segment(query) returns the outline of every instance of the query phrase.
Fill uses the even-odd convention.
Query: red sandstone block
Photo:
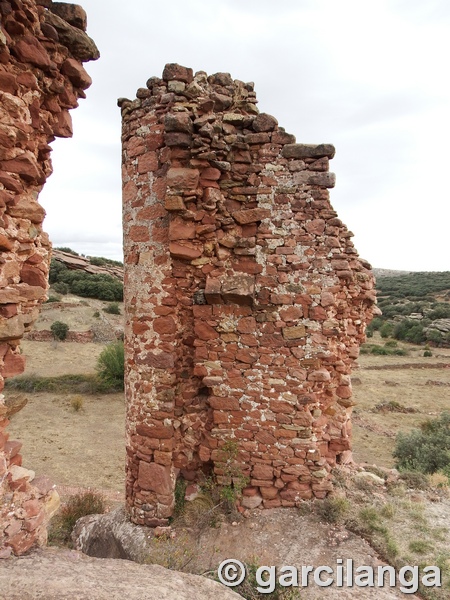
[[[223,412],[214,410],[216,411],[213,411],[213,422],[216,424],[222,424],[227,423],[229,422],[229,418],[228,413]]]
[[[270,480],[272,481],[274,473],[273,474],[273,469],[270,465],[260,464],[255,464],[252,469],[252,478],[255,479]]]
[[[219,333],[211,326],[205,322],[197,321],[194,326],[194,331],[196,336],[201,340],[206,340],[204,341],[215,339],[219,337]]]
[[[237,351],[235,356],[238,361],[248,364],[252,364],[258,361],[259,355],[256,351],[243,348]]]
[[[244,317],[239,320],[237,327],[237,331],[240,333],[255,333],[256,329],[257,329],[257,325],[256,321],[254,317]]]
[[[267,431],[261,430],[255,435],[255,440],[265,445],[273,445],[277,443],[277,441],[276,437]]]
[[[128,234],[130,239],[135,242],[148,242],[150,239],[149,227],[145,226],[131,226]]]
[[[164,207],[159,204],[154,204],[156,205],[146,207],[138,211],[136,215],[136,220],[148,221],[152,221],[160,217],[166,217],[167,213]]]
[[[153,321],[153,328],[157,333],[162,334],[171,334],[176,332],[178,328],[174,320],[170,315],[166,317],[159,317]]]
[[[170,475],[170,467],[154,463],[148,463],[140,460],[139,465],[139,469],[137,482],[141,489],[155,492],[156,494],[169,495],[173,492],[173,484]]]
[[[178,217],[174,217],[171,221],[169,225],[169,239],[174,240],[195,239],[196,235],[196,225],[191,221],[186,221]]]
[[[273,499],[265,499],[263,502],[263,504],[264,508],[268,509],[272,508],[276,508],[281,506],[281,501],[279,498],[275,498]]]
[[[171,242],[169,248],[170,253],[173,257],[188,260],[193,260],[200,257],[202,254],[202,250],[200,247],[188,242],[181,243]]]
[[[241,407],[238,399],[227,397],[228,398],[214,397],[210,397],[209,402],[211,407],[216,410],[235,411],[239,411]]]
[[[270,296],[270,302],[273,304],[280,305],[284,305],[293,304],[294,300],[294,296],[291,294],[281,294],[271,293]]]
[[[167,185],[175,189],[184,190],[193,190],[197,187],[199,178],[199,172],[197,169],[179,168],[170,168],[167,174]]]
[[[2,377],[7,378],[23,373],[25,366],[25,356],[18,354],[13,354],[9,349],[3,359],[4,360],[4,364],[2,368]]]

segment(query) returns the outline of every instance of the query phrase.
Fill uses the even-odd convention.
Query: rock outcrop
[[[115,600],[141,600],[145,598],[157,598],[161,600],[209,600],[213,597],[217,600],[239,600],[241,596],[221,584],[204,577],[169,570],[157,565],[144,565],[125,560],[91,558],[76,551],[49,549],[38,550],[27,556],[19,558],[12,557],[2,563],[0,571],[0,597],[5,600],[37,600],[43,598],[47,600]]]
[[[24,359],[19,350],[20,339],[37,318],[39,306],[46,297],[51,242],[41,228],[45,213],[37,199],[47,178],[52,172],[50,143],[57,137],[71,137],[72,125],[69,110],[78,106],[78,99],[86,97],[84,91],[92,81],[81,62],[98,59],[99,53],[94,43],[86,33],[86,14],[80,6],[45,0],[1,0],[0,6],[0,297],[0,495],[3,501],[0,511],[0,548],[6,547],[18,554],[25,552],[34,544],[46,540],[46,522],[55,507],[55,491],[45,482],[32,483],[35,473],[21,467],[20,443],[9,440],[5,429],[8,423],[2,392],[5,378],[20,374],[24,368]]]
[[[175,481],[179,474],[190,481],[212,473],[219,484],[232,486],[245,476],[243,505],[271,507],[296,505],[301,499],[325,496],[331,488],[330,469],[350,450],[351,368],[365,335],[365,326],[373,316],[375,299],[374,282],[369,264],[358,257],[349,232],[329,203],[329,190],[336,180],[328,168],[335,151],[331,144],[297,144],[272,115],[259,113],[253,84],[234,80],[227,72],[208,76],[173,63],[165,66],[162,78],[151,77],[134,100],[119,99],[123,121],[123,198],[125,263],[127,438],[127,507],[135,524],[164,525],[173,512]]]

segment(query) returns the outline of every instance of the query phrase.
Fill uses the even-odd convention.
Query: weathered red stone
[[[173,486],[170,473],[170,468],[153,462],[151,464],[140,460],[139,464],[138,481],[139,486],[144,490],[152,491],[158,494],[165,495],[170,495],[173,490]]]
[[[84,90],[90,87],[92,83],[92,79],[91,78],[80,63],[74,59],[68,57],[63,64],[61,68],[61,72],[69,78],[72,83],[75,87],[80,88]]]

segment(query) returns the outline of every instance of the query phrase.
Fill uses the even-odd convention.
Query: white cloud
[[[54,173],[40,196],[48,212],[46,228],[58,245],[69,245],[69,239],[82,246],[98,241],[96,254],[120,252],[121,189],[120,176],[120,112],[115,103],[119,96],[133,97],[150,76],[160,75],[166,62],[178,62],[197,70],[230,72],[234,78],[254,81],[261,110],[273,114],[287,131],[295,134],[299,142],[333,142],[338,152],[330,167],[337,173],[337,185],[331,196],[334,207],[356,235],[355,242],[360,254],[379,267],[437,270],[448,269],[445,225],[450,219],[444,173],[448,170],[447,143],[450,135],[448,67],[450,6],[445,0],[338,0],[284,0],[275,4],[272,0],[219,0],[215,2],[174,0],[164,3],[130,0],[125,7],[120,0],[82,0],[88,14],[89,34],[96,40],[102,55],[98,62],[85,65],[95,82],[73,115],[75,138],[54,143]]]

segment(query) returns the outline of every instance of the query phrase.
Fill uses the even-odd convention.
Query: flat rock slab
[[[200,576],[171,571],[157,565],[144,565],[118,559],[100,559],[88,557],[76,551],[47,548],[19,558],[14,557],[0,561],[0,600],[89,600],[149,600],[154,599],[167,600],[237,600],[242,597],[220,584]]]

